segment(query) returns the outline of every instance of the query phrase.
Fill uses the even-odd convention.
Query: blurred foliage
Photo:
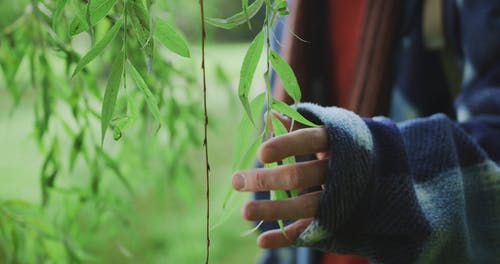
[[[38,178],[40,201],[0,198],[0,261],[10,263],[58,263],[103,262],[192,263],[200,260],[204,247],[203,227],[199,201],[203,198],[203,181],[200,175],[203,118],[199,74],[199,51],[189,44],[200,42],[198,2],[186,1],[121,0],[0,0],[0,93],[10,95],[11,113],[30,104],[33,112],[32,136],[42,156]],[[233,157],[233,170],[250,166],[260,141],[271,136],[266,128],[260,131],[255,124],[266,102],[268,112],[274,109],[285,113],[301,122],[301,117],[296,111],[272,98],[270,90],[270,64],[284,82],[287,92],[298,102],[301,96],[293,72],[277,53],[270,51],[271,29],[277,17],[287,15],[286,0],[233,1],[221,0],[206,0],[207,16],[228,18],[211,20],[220,27],[232,30],[209,27],[209,40],[247,41],[256,36],[243,62],[238,94],[248,114],[237,127],[233,107],[231,111],[218,109],[209,127],[212,134],[238,127],[234,156],[221,146],[227,144],[225,136],[216,140],[216,158],[225,163]],[[235,91],[230,86],[236,86],[221,65],[211,65],[208,69],[230,100],[229,105],[234,106]],[[262,53],[266,54],[263,95],[250,100],[255,91],[250,90]],[[213,242],[214,261],[224,259],[225,247]],[[225,45],[217,53],[232,64],[235,60]],[[233,229],[218,231],[222,240],[237,240],[228,236],[238,232]],[[211,95],[217,106],[221,107],[221,96]],[[191,240],[198,236],[200,246]],[[229,114],[233,114],[232,119],[223,121]],[[229,68],[239,69],[239,62]],[[221,185],[227,185],[226,177]],[[224,219],[230,216],[223,212]]]
[[[165,200],[174,199],[183,207],[194,207],[202,186],[196,178],[192,160],[201,144],[200,134],[202,121],[197,62],[181,57],[190,55],[189,48],[175,22],[180,21],[192,30],[199,20],[195,12],[197,6],[189,2],[190,7],[174,4],[185,1],[173,1],[171,6],[146,0],[94,0],[89,2],[77,0],[34,0],[30,1],[0,1],[0,43],[1,91],[9,93],[14,110],[22,104],[23,98],[32,98],[34,115],[33,136],[43,157],[39,171],[40,203],[4,199],[0,201],[0,261],[9,263],[64,262],[72,263],[101,261],[115,254],[127,260],[140,259],[148,254],[135,251],[146,246],[131,243],[141,232],[142,218],[134,214],[150,199],[156,199],[159,204],[157,208],[164,208]],[[172,218],[193,217],[178,207],[177,214],[170,214]],[[137,234],[126,236],[124,230],[136,230]],[[191,15],[179,19],[185,10]],[[194,251],[194,256],[203,254]],[[172,12],[174,8],[183,12]],[[184,229],[190,228],[179,224]]]
[[[199,27],[193,27],[192,21],[197,21],[199,18],[199,10],[197,9],[197,5],[190,1],[158,1],[158,5],[170,10],[175,10],[176,14],[176,20],[177,24],[193,43],[198,43],[200,40]],[[250,31],[246,23],[230,30],[214,27],[207,27],[207,38],[209,42],[219,42],[223,41],[238,42],[247,42],[251,40],[253,35],[258,31],[265,16],[265,10],[261,9],[259,13],[250,20],[255,25]],[[206,17],[228,17],[242,10],[242,1],[222,0],[205,0]]]

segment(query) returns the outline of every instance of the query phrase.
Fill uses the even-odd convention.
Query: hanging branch
[[[207,102],[206,75],[205,64],[205,40],[206,36],[205,25],[204,2],[203,0],[199,0],[201,19],[202,48],[202,59],[201,63],[203,84],[203,92],[204,114],[204,137],[203,144],[205,151],[206,177],[206,254],[205,263],[208,264],[209,259],[210,239],[209,221],[210,219],[210,196],[209,198],[210,190],[209,178],[210,168],[208,156],[208,150],[207,129],[208,125]]]

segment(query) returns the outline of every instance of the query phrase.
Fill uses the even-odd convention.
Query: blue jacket
[[[299,110],[313,120],[323,122],[329,133],[330,157],[327,181],[315,219],[299,238],[295,245],[327,251],[365,256],[375,263],[500,263],[500,0],[445,0],[445,31],[447,43],[452,47],[462,75],[461,88],[454,96],[441,64],[440,54],[423,48],[421,18],[423,1],[407,0],[404,7],[398,46],[394,53],[394,77],[391,104],[390,117],[361,118],[353,113],[336,107],[323,107],[309,103],[300,105]],[[305,263],[303,249],[296,253],[286,249],[267,253],[267,263]],[[280,254],[291,261],[283,261]]]

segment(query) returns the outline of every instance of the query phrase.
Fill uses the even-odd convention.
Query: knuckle
[[[298,189],[300,186],[301,188],[301,178],[299,174],[300,173],[298,168],[296,167],[298,166],[292,166],[291,169],[291,171],[287,178],[287,188],[290,189]]]
[[[311,134],[313,138],[314,139],[309,142],[311,142],[311,146],[316,150],[320,150],[325,148],[324,144],[326,143],[324,142],[326,130],[322,128],[313,128],[311,132]]]
[[[261,172],[257,172],[254,177],[255,183],[256,186],[255,186],[258,190],[263,191],[268,190],[269,185],[268,184],[266,180],[266,178]]]
[[[308,197],[304,197],[304,199],[301,203],[301,212],[305,213],[304,214],[304,216],[312,216],[315,214],[317,205],[316,197],[314,196],[310,196]]]

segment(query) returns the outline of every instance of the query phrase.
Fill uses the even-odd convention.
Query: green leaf
[[[287,7],[287,1],[285,0],[279,0],[275,2],[273,8],[274,12],[280,13],[278,14],[281,16],[285,16],[289,15],[289,11]]]
[[[164,46],[181,56],[186,57],[190,57],[190,53],[187,42],[183,36],[183,34],[177,28],[163,20],[157,17],[155,26],[154,31],[154,37],[160,41]]]
[[[272,122],[272,126],[275,136],[278,136],[283,135],[288,133],[288,132],[286,128],[281,122],[281,121],[274,116],[272,114],[271,118]]]
[[[276,11],[280,11],[285,9],[287,8],[287,4],[286,0],[279,0],[274,3],[274,7],[273,7]]]
[[[271,192],[271,199],[274,200],[280,200],[287,199],[289,198],[287,192],[284,190],[274,190],[272,191]]]
[[[258,63],[260,59],[264,44],[264,34],[262,30],[255,38],[252,42],[244,58],[243,64],[240,73],[240,77],[238,89],[238,94],[243,106],[253,125],[255,126],[255,123],[252,117],[248,98],[249,92],[254,76]]]
[[[77,158],[79,153],[83,150],[82,147],[83,147],[85,131],[82,129],[78,135],[74,138],[72,145],[71,152],[70,151],[69,165],[70,171],[73,171],[76,159]]]
[[[163,123],[161,120],[160,113],[157,102],[156,97],[152,94],[143,78],[133,65],[129,62],[129,70],[138,88],[141,90],[146,101],[146,103],[154,118],[161,124]]]
[[[81,16],[75,16],[70,24],[70,28],[69,32],[70,36],[73,36],[85,31],[88,30],[88,24],[84,23]]]
[[[64,10],[67,0],[57,0],[56,7],[52,17],[52,23],[51,21],[52,27],[53,28],[55,28],[55,26],[60,20],[62,14]]]
[[[116,4],[117,0],[91,0],[87,9],[90,15],[90,25],[92,26],[98,23],[101,19],[105,17],[113,7]],[[76,12],[76,17],[72,21],[70,27],[70,35],[75,35],[87,30],[88,30],[89,26],[86,19],[86,11],[79,9],[77,13]]]
[[[70,25],[69,32],[70,35],[73,36],[82,32],[88,30],[88,25],[86,21],[86,8],[80,7],[82,5],[78,5],[77,2],[71,1],[73,2],[70,2],[74,10],[74,16],[75,16]]]
[[[123,131],[135,122],[139,117],[139,110],[138,105],[133,101],[138,99],[135,93],[131,96],[129,91],[126,96],[126,112],[125,116],[118,117],[111,120],[110,126],[113,127],[113,138],[118,141],[123,135]]]
[[[104,96],[101,113],[101,145],[103,144],[106,132],[113,115],[120,84],[123,73],[124,60],[124,56],[123,52],[120,52],[114,62],[112,66],[110,76],[108,80]]]
[[[149,28],[144,27],[136,16],[131,16],[129,19],[134,30],[136,34],[136,37],[142,48],[143,47],[150,41],[150,35]]]
[[[274,133],[277,136],[283,135],[288,133],[286,127],[282,124],[280,120],[274,116],[271,116],[272,120],[272,125]],[[296,161],[295,156],[291,156],[283,159],[282,162],[283,165],[296,163]],[[297,190],[290,190],[291,196],[291,197],[295,197],[298,196],[299,191]],[[277,197],[281,197],[283,196],[282,192],[281,194],[277,194]]]
[[[116,141],[120,140],[123,134],[122,133],[121,129],[118,127],[114,127],[113,132],[113,139]]]
[[[225,29],[231,29],[235,27],[244,23],[256,15],[263,5],[264,0],[257,0],[250,4],[247,9],[240,12],[230,17],[225,19],[215,18],[206,18],[205,21],[209,24],[213,26]]]
[[[94,25],[107,15],[112,8],[116,4],[117,0],[91,0],[89,9],[90,15],[90,21],[92,25]]]
[[[251,145],[254,138],[258,136],[257,132],[254,128],[248,116],[244,115],[241,120],[237,128],[236,133],[236,137],[234,143],[233,156],[232,169],[233,171],[247,168],[245,162],[242,162],[244,156],[247,151],[247,147]],[[256,97],[252,100],[250,104],[251,114],[254,117],[259,116],[263,108],[264,103],[265,99],[265,93],[262,93]]]
[[[314,127],[321,127],[321,125],[314,124],[314,123],[308,120],[304,117],[298,112],[290,106],[287,104],[283,102],[276,99],[272,99],[271,109],[272,109],[276,110],[281,113],[297,121],[298,122],[307,126]]]
[[[273,68],[276,72],[280,78],[287,93],[293,99],[295,103],[299,102],[301,98],[301,91],[298,83],[294,73],[292,69],[288,63],[282,59],[282,57],[276,52],[271,50],[270,55],[270,61]]]
[[[106,166],[112,170],[128,191],[131,195],[134,195],[134,191],[130,183],[126,177],[123,174],[119,166],[113,158],[99,147],[97,145],[95,148],[97,153],[101,156],[106,164]]]
[[[142,47],[146,46],[152,37],[150,25],[150,14],[148,10],[144,5],[143,1],[134,1],[131,9],[129,18],[136,33],[137,40],[138,40]]]
[[[289,197],[286,190],[271,190],[270,192],[271,196],[271,200],[281,200],[288,199]],[[288,239],[288,237],[285,231],[284,230],[284,224],[283,219],[278,219],[277,222],[283,235]],[[265,164],[264,167],[267,168],[272,168],[277,166],[279,165],[275,162],[273,163]]]
[[[52,141],[50,149],[44,160],[42,167],[40,176],[40,180],[42,192],[42,205],[45,206],[47,205],[49,198],[49,189],[54,187],[56,177],[57,177],[59,170],[58,154],[58,150],[59,150],[57,137],[54,137]]]
[[[250,19],[248,15],[248,0],[242,0],[242,8],[246,18],[248,24],[249,30],[253,29],[251,27]]]
[[[278,136],[283,135],[288,133],[287,129],[286,128],[281,122],[279,119],[272,115],[271,118],[272,125],[275,136]],[[289,157],[288,157],[282,160],[283,164],[292,164],[296,162],[295,157],[293,156]]]
[[[115,24],[97,44],[82,58],[76,67],[72,75],[73,78],[76,74],[77,74],[89,63],[95,58],[102,53],[102,52],[107,46],[117,35],[122,25],[123,21],[122,19],[119,19]]]
[[[271,191],[271,199],[274,200],[281,200],[289,198],[288,197],[288,193],[287,195],[286,191],[277,190],[275,191]],[[283,219],[279,219],[275,222],[278,222],[278,226],[280,227],[281,232],[286,239],[290,240],[288,237],[288,236],[285,231],[285,224],[283,223]]]

